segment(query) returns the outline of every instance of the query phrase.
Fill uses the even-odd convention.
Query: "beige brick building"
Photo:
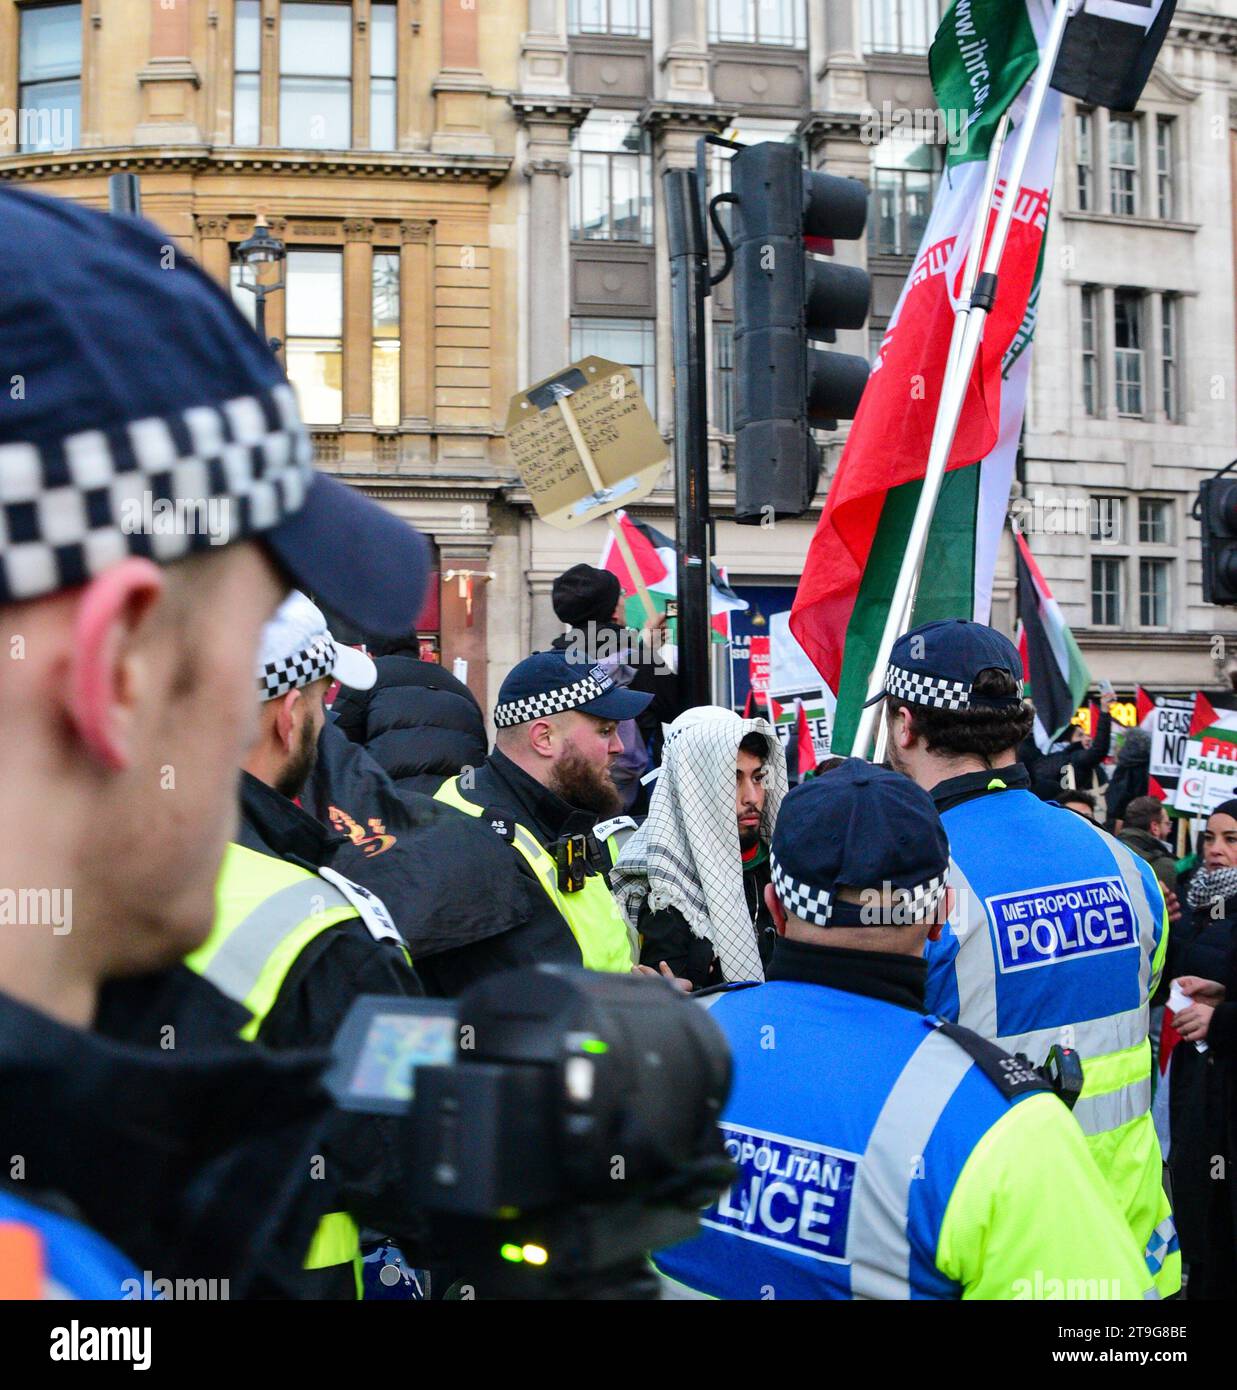
[[[236,283],[235,251],[261,220],[287,247],[286,288],[269,296],[266,321],[300,394],[320,461],[413,523],[435,544],[438,581],[418,629],[447,664],[460,657],[483,704],[511,664],[554,633],[548,588],[565,566],[598,557],[605,526],[560,533],[534,518],[500,435],[511,393],[588,353],[617,358],[633,367],[666,438],[673,435],[668,266],[661,173],[693,163],[703,131],[796,142],[806,162],[863,179],[873,191],[867,236],[839,253],[867,266],[875,288],[869,330],[842,334],[841,349],[866,353],[890,315],[933,198],[942,155],[930,138],[893,128],[889,118],[932,112],[925,53],[939,17],[939,0],[89,0],[0,0],[0,178],[103,207],[110,173],[140,174],[143,209],[221,280]],[[1096,525],[1032,541],[1093,669],[1118,683],[1190,687],[1213,679],[1212,635],[1232,629],[1233,614],[1201,604],[1197,523],[1188,514],[1199,481],[1233,457],[1237,323],[1234,298],[1237,0],[1183,0],[1139,114],[1131,124],[1067,105],[1020,476],[1029,494],[1062,498]],[[753,603],[749,633],[790,603],[817,514],[766,532],[733,524],[731,298],[725,284],[708,303],[711,484],[719,560]],[[637,511],[665,531],[674,530],[670,477]],[[997,572],[995,621],[1012,620],[1012,566],[1006,553]],[[727,186],[724,155],[710,162],[713,192]],[[840,435],[827,442],[826,480],[839,454]],[[253,296],[237,287],[236,301],[252,315]]]
[[[523,18],[519,6],[462,0],[357,0],[350,3],[282,3],[278,0],[87,0],[79,4],[23,4],[0,0],[0,180],[106,208],[109,175],[124,170],[140,176],[142,211],[224,283],[236,280],[235,250],[261,219],[287,247],[286,288],[267,299],[266,330],[280,346],[313,434],[318,461],[414,523],[435,544],[438,581],[422,619],[424,636],[448,664],[464,657],[475,692],[486,699],[487,582],[503,546],[490,512],[502,478],[510,472],[495,424],[516,387],[514,344],[518,330],[514,251],[519,184],[509,178],[518,123],[506,95],[516,83]],[[238,288],[236,300],[252,317],[253,297]],[[149,371],[159,371],[159,343],[151,343]]]

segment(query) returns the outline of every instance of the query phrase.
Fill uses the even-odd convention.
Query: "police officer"
[[[434,958],[434,967],[450,993],[486,973],[526,963],[557,961],[603,971],[628,971],[635,963],[634,943],[608,887],[607,876],[615,858],[610,836],[631,820],[618,815],[620,801],[608,767],[622,751],[618,722],[638,717],[652,697],[621,687],[604,666],[587,667],[558,652],[535,653],[515,666],[501,685],[494,715],[497,731],[494,750],[483,765],[444,782],[434,798],[472,816],[484,818],[512,847],[524,871],[534,880],[546,911],[531,925]]]
[[[939,936],[947,908],[948,844],[928,795],[892,771],[848,760],[788,793],[774,832],[768,900],[780,933],[763,986],[731,986],[701,997],[728,1038],[734,1058],[734,1086],[721,1122],[726,1148],[739,1173],[733,1184],[703,1216],[701,1235],[654,1257],[664,1275],[694,1291],[725,1298],[957,1299],[1089,1298],[1138,1299],[1155,1294],[1134,1242],[1065,1105],[1029,1070],[971,1032],[924,1013],[924,941]]]
[[[160,1277],[227,1278],[233,1297],[252,1293],[269,1237],[287,1215],[289,1181],[318,1152],[326,1097],[317,1084],[323,1059],[240,1047],[192,1052],[180,1030],[154,1049],[121,1047],[92,1028],[103,991],[120,977],[156,971],[181,977],[194,1020],[218,995],[196,977],[170,968],[208,936],[220,857],[235,826],[235,772],[256,726],[252,663],[261,629],[296,576],[366,630],[404,631],[417,613],[426,565],[423,543],[407,526],[311,467],[312,450],[281,367],[220,288],[187,256],[168,263],[168,237],[151,226],[5,187],[0,190],[0,345],[5,379],[21,383],[0,413],[0,761],[0,807],[10,832],[0,846],[0,883],[50,917],[0,923],[0,1153],[15,1157],[0,1176],[3,1239],[23,1244],[27,1286],[85,1297],[115,1287],[123,1266],[63,1214],[68,1207],[144,1270]],[[307,1241],[320,1200],[301,1185]],[[160,343],[158,370],[150,369],[150,343]]]
[[[1032,726],[1033,710],[1022,698],[1022,665],[1010,640],[986,626],[958,619],[928,623],[899,638],[893,648],[883,690],[890,762],[931,793],[948,832],[957,905],[946,933],[928,948],[927,1007],[1039,1065],[1055,1043],[1075,1049],[1082,1061],[1085,1086],[1073,1111],[1145,1254],[1163,1297],[1180,1288],[1180,1254],[1151,1114],[1151,1052],[1148,1040],[1149,1004],[1163,968],[1168,928],[1162,891],[1149,865],[1087,819],[1034,797],[1015,751]]]
[[[241,824],[235,840],[227,846],[216,889],[216,915],[209,937],[184,963],[241,1007],[236,1031],[242,1039],[278,1049],[329,1048],[354,1000],[361,995],[417,996],[422,993],[403,941],[380,898],[330,866],[334,850],[345,841],[293,802],[312,770],[326,713],[323,699],[332,679],[358,690],[372,687],[377,670],[367,655],[334,641],[322,612],[301,591],[293,590],[264,629],[256,663],[256,698],[261,704],[260,730],[241,771]],[[375,1226],[401,1205],[403,1171],[390,1121],[340,1114],[325,1156],[343,1193],[370,1210]],[[360,1290],[359,1226],[350,1211],[339,1210],[323,1216],[305,1257],[306,1297],[356,1297]],[[121,991],[110,991],[104,1023],[136,1041],[154,1042],[135,1027],[120,1028],[113,1003]],[[153,1026],[180,1019],[167,1007],[145,1010]]]

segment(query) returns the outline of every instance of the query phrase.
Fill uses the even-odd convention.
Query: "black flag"
[[[1125,112],[1134,110],[1165,37],[1175,9],[1176,0],[1081,0],[1077,12],[1067,21],[1051,82],[1053,87],[1086,103]]]

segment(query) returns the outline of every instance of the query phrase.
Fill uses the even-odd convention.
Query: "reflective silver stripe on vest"
[[[986,910],[958,864],[950,858],[949,880],[955,891],[955,900],[959,906],[953,930],[960,942],[954,965],[959,1001],[959,1023],[987,1038],[994,1037],[997,1027],[995,950]]]
[[[1117,1014],[1014,1035],[998,1035],[996,1013],[996,952],[986,908],[953,859],[949,875],[959,902],[960,945],[954,964],[959,1002],[958,1022],[989,1039],[1008,1052],[1025,1054],[1033,1063],[1042,1064],[1053,1044],[1060,1043],[1076,1049],[1083,1061],[1135,1046],[1146,1038],[1149,1025],[1148,999],[1152,958],[1155,948],[1155,922],[1132,851],[1095,825],[1091,825],[1113,855],[1139,927],[1139,990],[1143,1002],[1139,1007]]]
[[[230,998],[243,1003],[255,985],[268,961],[282,940],[296,930],[312,915],[344,906],[352,916],[357,913],[343,893],[323,879],[312,876],[282,889],[265,899],[237,924],[200,973]]]
[[[907,1228],[911,1182],[922,1167],[922,1155],[945,1107],[972,1065],[972,1058],[940,1032],[930,1033],[911,1057],[885,1101],[870,1136],[857,1175],[851,1201],[847,1255],[851,1268],[851,1286],[853,1299],[905,1300],[910,1297],[910,1246]]]
[[[1010,1053],[1022,1052],[1035,1064],[1042,1064],[1052,1046],[1058,1043],[1078,1051],[1085,1068],[1085,1060],[1134,1047],[1146,1039],[1149,1025],[1149,1007],[1145,1004],[1137,1008],[1121,1013],[1016,1035],[1006,1035],[995,1039],[998,1046]]]
[[[1149,1112],[1151,1105],[1151,1081],[1150,1076],[1113,1091],[1079,1099],[1072,1110],[1085,1135],[1094,1136],[1115,1129]]]

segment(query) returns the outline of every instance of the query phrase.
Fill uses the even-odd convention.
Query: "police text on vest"
[[[845,1262],[849,1211],[859,1156],[789,1137],[753,1130],[725,1122],[720,1125],[727,1154],[740,1171],[734,1183],[702,1217],[702,1224],[729,1234],[819,1260]]]
[[[1103,877],[991,896],[984,901],[996,936],[998,966],[1004,974],[1139,946],[1136,918],[1124,882],[1118,877]]]

